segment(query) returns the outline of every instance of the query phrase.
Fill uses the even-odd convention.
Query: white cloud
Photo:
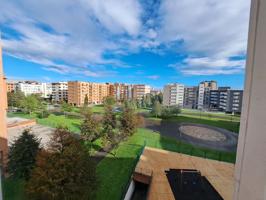
[[[200,60],[193,60],[187,63],[189,68],[194,61],[201,62],[205,60],[200,66],[204,69],[210,67],[207,65],[211,65],[213,69],[205,72],[201,69],[198,69],[199,71],[183,70],[182,73],[188,73],[189,71],[194,74],[226,74],[239,72],[239,69],[225,70],[221,69],[220,64],[230,66],[232,63],[229,58],[234,56],[245,55],[246,50],[248,27],[250,0],[224,0],[220,1],[216,0],[164,0],[161,5],[160,12],[163,17],[161,23],[162,28],[159,33],[160,40],[166,42],[182,41],[183,51],[187,52],[189,56],[198,56]],[[197,70],[194,67],[193,70]]]
[[[103,76],[116,73],[107,68],[111,66],[113,70],[117,67],[128,67],[130,65],[114,58],[134,53],[138,53],[140,49],[160,54],[165,50],[167,52],[172,50],[179,53],[185,54],[189,57],[175,68],[185,74],[202,75],[239,73],[243,71],[244,60],[234,61],[230,57],[245,55],[249,13],[249,0],[200,0],[164,0],[154,5],[152,1],[146,7],[137,0],[67,0],[61,1],[47,0],[43,1],[29,0],[10,0],[1,2],[0,13],[0,24],[15,31],[19,37],[15,37],[4,31],[4,49],[7,54],[43,65],[45,69],[55,71],[59,73],[75,73],[90,76]]]
[[[244,68],[245,62],[244,60],[238,60],[218,59],[212,59],[208,57],[202,57],[200,58],[189,58],[185,59],[183,63],[181,64],[178,63],[169,65],[169,67],[171,67],[181,72],[186,75],[223,75],[240,73],[242,72]]]
[[[120,45],[110,38],[114,32],[121,34],[127,33],[132,35],[137,34],[141,26],[140,17],[140,7],[136,1],[128,0],[122,2],[113,0],[109,1],[88,1],[80,0],[74,2],[70,0],[61,1],[45,0],[47,1],[24,0],[1,2],[0,13],[0,24],[14,30],[19,37],[14,37],[8,33],[4,33],[7,39],[3,39],[5,53],[18,58],[44,65],[45,69],[49,69],[61,73],[69,73],[82,68],[88,70],[84,74],[90,76],[99,76],[99,74],[109,74],[110,70],[103,71],[99,73],[92,73],[89,66],[106,65],[114,65],[117,67],[123,67],[128,65],[112,58],[105,58],[104,53],[111,51],[119,51]],[[129,6],[131,11],[127,11]]]

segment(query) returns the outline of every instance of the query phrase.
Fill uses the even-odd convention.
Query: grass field
[[[234,121],[239,122],[240,120],[240,116],[236,115],[227,114],[223,112],[204,112],[199,110],[193,109],[182,109],[180,115],[187,116],[193,116],[198,118],[209,119],[220,119],[228,121]]]

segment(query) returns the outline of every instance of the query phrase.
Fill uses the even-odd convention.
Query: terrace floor
[[[152,171],[152,177],[149,191],[147,200],[175,200],[175,199],[165,173],[165,171],[171,168],[176,169],[195,169],[200,171],[203,177],[204,175],[212,185],[222,197],[226,200],[231,200],[233,195],[234,181],[234,164],[196,157],[178,153],[163,150],[147,147],[146,147],[136,167],[135,172],[140,173],[144,175],[150,176]]]

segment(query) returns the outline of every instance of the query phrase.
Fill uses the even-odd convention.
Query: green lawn
[[[59,126],[63,126],[68,128],[69,130],[73,132],[78,133],[80,132],[79,126],[81,123],[81,119],[79,119],[75,117],[60,115],[58,115],[50,114],[48,118],[42,118],[44,119],[37,118],[35,114],[29,115],[30,114],[20,113],[8,113],[8,117],[20,117],[30,119],[36,119],[38,124],[39,124],[55,128]]]
[[[93,105],[95,106],[91,107],[92,108],[92,112],[95,113],[101,114],[104,113],[104,106],[102,105]]]
[[[221,112],[204,112],[194,109],[182,109],[181,111],[181,115],[186,116],[193,116],[199,118],[212,119],[212,118],[216,119],[220,119],[230,121],[235,121],[239,122],[240,120],[240,116],[236,115],[232,115]]]
[[[146,140],[146,145],[152,147],[163,149],[176,152],[179,152],[196,156],[202,157],[234,163],[236,155],[235,153],[230,153],[219,151],[211,150],[203,148],[193,147],[192,145],[183,143],[167,137],[162,137],[158,134],[146,129],[138,129],[138,132],[131,136],[127,141],[120,144],[116,151],[116,157],[109,155],[101,161],[97,167],[97,172],[99,179],[100,183],[98,188],[96,192],[96,200],[102,200],[107,199],[107,193],[108,195],[108,199],[119,200],[124,191],[129,180],[135,165],[138,155],[141,151],[143,145]]]

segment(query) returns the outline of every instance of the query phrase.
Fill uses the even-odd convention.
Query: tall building
[[[169,84],[164,86],[163,93],[163,105],[167,106],[171,106],[176,105],[183,107],[184,99],[184,85],[182,84],[175,83],[173,84]]]
[[[110,94],[110,96],[114,96],[117,101],[121,101],[131,99],[132,97],[132,85],[121,83],[116,83],[112,86],[114,86],[114,95]]]
[[[2,52],[1,39],[0,41],[0,167],[2,168],[4,167],[6,163],[8,147],[7,138],[7,125],[6,118],[7,100],[7,94],[6,90],[7,88],[6,84],[6,80],[4,76],[3,66],[2,57]]]
[[[230,87],[222,87],[217,90],[211,90],[210,93],[210,101],[209,108],[212,110],[216,110],[225,112],[236,113],[241,113],[242,102],[243,94],[243,90],[235,90],[227,89]]]
[[[198,95],[198,103],[197,107],[198,109],[209,108],[210,100],[210,91],[213,90],[217,90],[217,82],[212,80],[213,81],[206,81],[200,82],[199,86]]]
[[[151,87],[149,85],[143,84],[135,84],[137,85],[133,85],[133,98],[136,99],[140,100],[141,99],[147,94],[149,94],[151,90]]]
[[[68,84],[68,103],[72,104],[76,106],[82,106],[84,103],[85,97],[88,96],[88,103],[91,104],[99,104],[103,103],[104,98],[108,96],[109,96],[110,88],[110,84],[102,83],[78,82],[80,81],[69,81]]]
[[[197,107],[197,102],[198,92],[198,88],[197,86],[193,86],[191,87],[185,87],[184,90],[184,106],[185,108],[196,109]]]
[[[52,101],[57,102],[67,101],[68,99],[68,83],[66,82],[58,82],[50,84],[52,85]]]

